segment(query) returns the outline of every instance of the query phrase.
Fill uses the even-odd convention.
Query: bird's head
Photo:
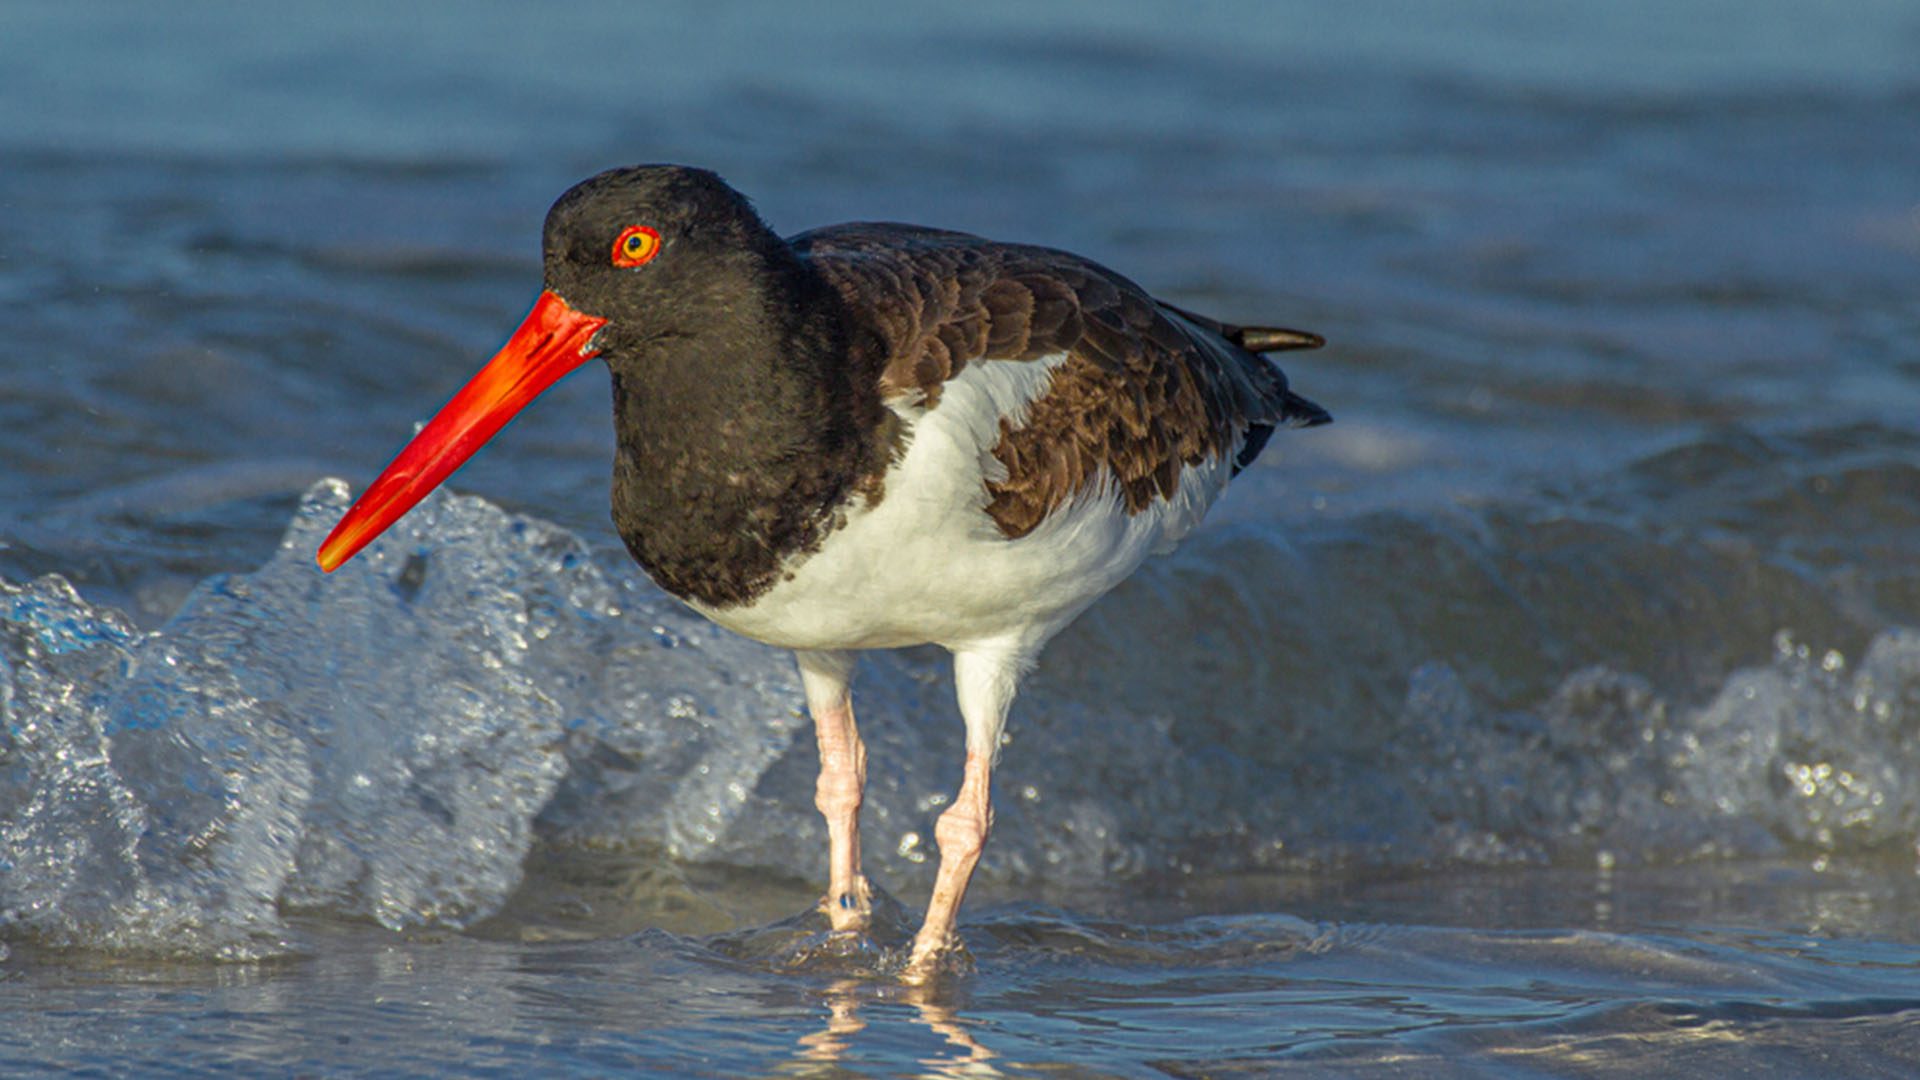
[[[329,572],[353,556],[433,490],[540,393],[593,357],[603,357],[613,364],[644,362],[649,343],[684,335],[749,302],[743,291],[754,267],[779,257],[780,241],[759,220],[745,198],[710,171],[657,164],[618,169],[585,180],[562,195],[548,212],[543,235],[544,288],[529,314],[496,355],[421,430],[342,518],[318,551],[319,566]]]

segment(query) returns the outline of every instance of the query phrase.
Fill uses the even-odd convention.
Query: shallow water
[[[962,29],[911,13],[794,19],[772,6],[361,9],[269,16],[236,4],[146,16],[80,5],[8,15],[0,138],[0,512],[0,1006],[6,1071],[606,1072],[1239,1075],[1274,1072],[1901,1075],[1920,1063],[1920,485],[1919,17],[1908,4],[1552,7],[1485,2],[1445,10],[1220,4],[1200,14],[1088,5],[984,5]],[[310,552],[359,485],[512,327],[536,291],[539,216],[573,178],[634,159],[713,165],[786,231],[859,216],[920,221],[1085,251],[1188,307],[1320,330],[1334,345],[1285,364],[1337,424],[1278,438],[1179,553],[1151,563],[1056,641],[1016,707],[995,835],[963,922],[975,969],[919,992],[880,977],[913,914],[898,911],[875,951],[837,956],[807,912],[824,869],[810,739],[787,658],[704,625],[638,577],[606,523],[607,390],[591,371],[566,381],[368,556],[322,579]],[[961,732],[939,654],[873,656],[858,689],[872,756],[869,867],[910,908],[929,887],[932,821],[957,778]]]

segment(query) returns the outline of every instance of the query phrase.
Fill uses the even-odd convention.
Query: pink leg
[[[855,724],[847,682],[851,664],[844,657],[833,654],[800,654],[800,666],[815,727],[821,766],[816,788],[816,806],[825,819],[829,830],[829,889],[821,904],[835,931],[865,931],[871,915],[871,889],[860,868],[858,815],[862,804],[866,770],[866,751]]]
[[[910,982],[923,982],[933,974],[941,955],[953,948],[958,910],[993,823],[990,796],[990,754],[969,751],[963,781],[953,805],[936,821],[935,835],[941,859],[926,919],[916,938],[904,976]]]

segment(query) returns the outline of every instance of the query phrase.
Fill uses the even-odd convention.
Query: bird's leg
[[[958,652],[955,657],[956,685],[963,716],[967,724],[967,754],[963,781],[953,803],[936,821],[935,836],[941,858],[925,921],[917,935],[903,977],[910,982],[924,982],[936,972],[940,957],[955,947],[957,913],[994,821],[990,796],[991,772],[1018,677],[1028,663],[1024,654],[1008,650],[991,652]]]
[[[917,982],[932,974],[940,955],[953,948],[958,910],[991,828],[990,779],[990,756],[968,753],[963,782],[952,806],[939,817],[934,831],[941,858],[925,921],[916,937],[906,971],[907,979]]]
[[[809,709],[815,724],[820,767],[816,790],[816,805],[826,821],[829,834],[829,889],[821,905],[835,931],[865,932],[871,919],[871,888],[860,869],[858,817],[863,798],[866,768],[866,752],[855,723],[850,696],[851,654],[843,652],[801,652],[797,654]]]

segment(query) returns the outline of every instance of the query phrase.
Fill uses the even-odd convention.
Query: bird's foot
[[[856,874],[847,888],[835,891],[831,890],[819,901],[819,910],[826,916],[833,931],[865,934],[872,924],[873,902],[872,888],[865,876]]]
[[[865,978],[891,977],[897,970],[914,932],[913,914],[882,889],[861,878],[861,895],[867,900],[868,923],[859,929],[834,928],[830,915],[836,905],[823,901],[774,924],[736,930],[713,938],[715,948],[736,958],[775,970]]]
[[[974,970],[974,962],[970,953],[957,935],[950,934],[940,941],[930,941],[924,936],[916,940],[906,964],[899,976],[902,982],[914,986],[925,986],[943,976],[967,974]]]

